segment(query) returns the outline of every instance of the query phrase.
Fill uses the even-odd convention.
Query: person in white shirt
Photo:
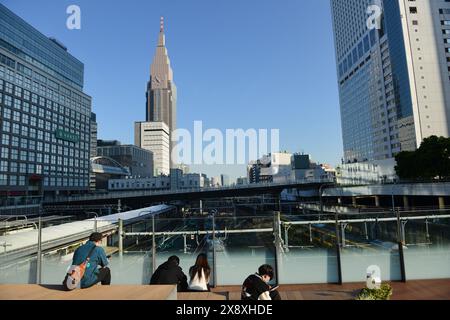
[[[189,291],[210,291],[209,283],[210,279],[211,271],[207,258],[206,254],[198,254],[195,265],[189,269],[190,280],[189,285]]]

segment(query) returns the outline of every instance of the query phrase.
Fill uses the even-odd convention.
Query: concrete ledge
[[[215,293],[211,292],[180,292],[177,294],[178,300],[198,300],[202,301],[209,300],[228,300],[228,293],[218,292]]]
[[[0,300],[177,300],[177,289],[175,285],[117,285],[105,286],[97,285],[87,289],[78,289],[71,291],[64,291],[62,285],[25,285],[0,285]]]

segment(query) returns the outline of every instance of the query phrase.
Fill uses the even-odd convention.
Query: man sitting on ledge
[[[276,291],[277,287],[272,288],[268,283],[273,279],[274,275],[274,271],[271,265],[265,265],[259,266],[258,273],[249,276],[244,282],[242,287],[241,298],[243,300],[281,300],[281,296],[277,290]]]
[[[73,259],[72,265],[79,265],[85,261],[92,250],[90,258],[86,266],[85,272],[80,284],[82,289],[91,287],[99,282],[103,285],[110,285],[111,281],[111,275],[109,267],[109,262],[104,249],[100,246],[102,238],[102,234],[96,232],[91,234],[89,240],[75,251]]]
[[[177,284],[177,291],[180,292],[187,291],[188,285],[187,281],[187,277],[184,273],[179,265],[180,261],[177,256],[170,256],[166,262],[159,266],[151,278],[150,284],[153,285],[161,284],[165,285],[170,284]]]

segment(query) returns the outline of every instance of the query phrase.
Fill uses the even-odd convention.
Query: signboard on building
[[[55,135],[57,139],[59,139],[67,141],[76,143],[79,142],[80,138],[77,134],[75,134],[59,129],[55,131]]]

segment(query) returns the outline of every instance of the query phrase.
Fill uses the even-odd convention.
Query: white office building
[[[135,145],[143,149],[150,150],[153,154],[153,160],[154,174],[155,176],[164,175],[170,175],[170,138],[169,127],[163,122],[135,122]]]

